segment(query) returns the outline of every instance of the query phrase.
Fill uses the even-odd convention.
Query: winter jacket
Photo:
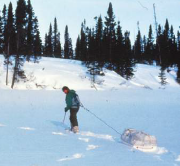
[[[79,106],[78,105],[74,105],[73,102],[73,98],[75,97],[76,93],[74,90],[69,90],[68,94],[66,94],[66,99],[65,100],[67,105],[65,109],[66,111],[70,109],[71,108],[79,108]]]

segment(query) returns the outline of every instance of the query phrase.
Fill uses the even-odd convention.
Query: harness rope
[[[80,107],[81,107],[85,110],[91,114],[95,117],[102,122],[107,126],[117,133],[117,134],[122,135],[122,134],[118,132],[118,131],[108,124],[103,120],[100,118],[95,114],[88,109],[84,107],[82,103],[80,103]]]

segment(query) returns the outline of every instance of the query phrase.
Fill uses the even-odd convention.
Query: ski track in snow
[[[65,136],[65,134],[60,132],[52,132],[53,135],[58,135]]]
[[[89,132],[80,132],[76,134],[79,135],[85,136],[89,137],[93,137],[95,138],[102,139],[112,141],[114,141],[113,137],[110,135],[96,134],[92,132],[88,131]],[[153,153],[159,155],[161,155],[165,153],[168,153],[168,150],[164,147],[157,147],[157,149],[151,153]],[[73,157],[69,157],[58,160],[60,161],[71,160],[77,158],[78,158],[78,154],[74,154],[76,155],[73,155]],[[95,149],[99,147],[98,145],[88,145],[88,147],[86,149],[87,151]],[[29,127],[19,127],[19,129],[24,130],[30,131],[34,131],[36,129]],[[65,136],[68,135],[63,133],[63,132],[52,132],[52,135],[56,135]],[[79,137],[78,139],[81,141],[83,141],[87,143],[90,141],[90,138],[85,138]],[[180,161],[180,154],[177,159],[174,161]],[[159,160],[160,160],[162,159],[158,156],[154,156]],[[5,125],[1,124],[0,123],[0,127],[5,127]],[[145,152],[147,151],[142,151]],[[80,154],[79,155],[80,157]]]
[[[88,138],[77,138],[80,140],[88,143],[90,139]]]
[[[26,127],[19,127],[19,129],[24,130],[30,131],[34,131],[35,129],[34,128]]]
[[[112,141],[114,141],[113,137],[110,135],[109,135],[95,134],[91,132],[79,132],[81,133],[77,133],[83,136],[87,136],[101,139]]]
[[[66,156],[66,158],[64,158],[57,160],[59,162],[71,160],[78,159],[83,157],[83,154],[78,153],[76,154],[75,154],[71,157]]]
[[[89,146],[85,149],[87,150],[90,151],[88,150],[93,150],[99,147],[98,145],[87,145]]]

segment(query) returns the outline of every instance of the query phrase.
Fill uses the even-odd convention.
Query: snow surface
[[[176,160],[177,161],[179,161],[180,163],[180,154]]]
[[[80,61],[69,60],[50,58],[42,58],[39,63],[26,62],[23,68],[25,71],[27,79],[25,81],[21,81],[17,84],[15,84],[14,89],[27,90],[36,90],[40,89],[49,90],[56,90],[61,89],[65,85],[66,85],[77,90],[91,90],[95,89],[100,90],[109,90],[126,89],[143,88],[152,90],[153,89],[159,89],[163,88],[160,83],[161,81],[159,77],[160,69],[159,67],[144,65],[140,64],[136,66],[135,71],[135,76],[129,81],[128,81],[113,71],[108,70],[104,68],[105,77],[101,76],[97,76],[96,79],[95,84],[91,82],[92,78],[87,72],[88,69],[84,66],[82,66]],[[3,56],[0,54],[0,89],[11,89],[12,67],[10,65],[9,82],[7,87],[5,83],[6,75]],[[166,88],[178,88],[180,87],[175,80],[175,73],[173,69],[171,72],[165,72],[168,84],[167,83]]]
[[[158,76],[160,71],[158,67],[143,65],[137,65],[135,75],[133,79],[129,81],[125,80],[114,72],[105,69],[105,77],[97,77],[98,84],[92,84],[90,76],[86,73],[87,69],[78,61],[58,59],[43,58],[39,64],[30,63],[26,63],[24,67],[29,81],[15,84],[15,89],[11,91],[10,86],[5,87],[5,69],[3,66],[3,59],[1,56],[0,61],[0,141],[0,166],[7,166],[76,166],[74,165],[83,166],[117,166],[121,165],[128,166],[180,166],[180,127],[179,123],[180,115],[179,111],[180,105],[180,86],[176,83],[174,72],[166,73],[168,84],[162,87]],[[107,123],[121,133],[127,128],[134,128],[155,136],[157,139],[158,147],[156,151],[151,153],[145,153],[137,150],[123,143],[120,139],[120,135],[115,132],[82,108],[79,111],[78,116],[80,131],[77,135],[66,130],[69,126],[69,111],[66,116],[65,124],[62,123],[64,117],[65,97],[61,90],[64,84],[77,91],[84,106],[90,110]]]

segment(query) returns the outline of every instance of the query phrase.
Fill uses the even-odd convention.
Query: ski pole
[[[64,123],[66,115],[66,113],[65,111],[63,122]]]

